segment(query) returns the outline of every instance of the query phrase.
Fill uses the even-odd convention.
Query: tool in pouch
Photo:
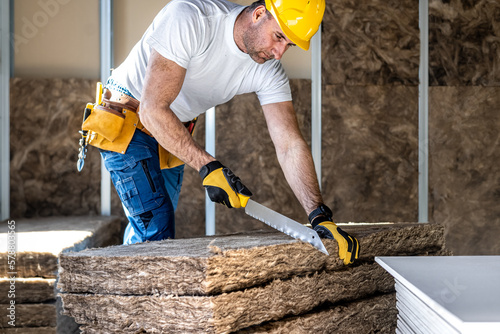
[[[88,130],[80,130],[79,132],[82,136],[79,141],[79,151],[77,164],[77,168],[80,173],[83,168],[86,156],[88,143]],[[82,123],[83,124],[88,117],[89,117],[93,110],[96,105],[102,105],[103,95],[103,87],[102,83],[98,82],[96,90],[96,104],[88,103],[85,108]]]
[[[257,219],[274,228],[296,239],[309,243],[320,251],[329,256],[329,254],[316,231],[287,217],[280,214],[250,199],[249,200],[245,207],[245,213],[250,216]]]

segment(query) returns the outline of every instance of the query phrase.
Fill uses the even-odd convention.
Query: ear
[[[266,11],[267,11],[264,5],[262,5],[255,8],[252,14],[252,22],[255,23],[263,18],[265,18],[267,14]]]

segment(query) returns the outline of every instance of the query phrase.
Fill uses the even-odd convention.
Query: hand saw
[[[320,251],[329,256],[329,254],[316,231],[270,209],[250,199],[245,208],[245,213],[252,217],[257,219],[274,228],[296,239],[309,243]]]

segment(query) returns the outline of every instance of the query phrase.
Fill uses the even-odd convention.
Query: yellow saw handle
[[[250,198],[250,196],[246,196],[239,193],[236,194],[238,195],[241,205],[241,207],[246,207],[247,204]]]

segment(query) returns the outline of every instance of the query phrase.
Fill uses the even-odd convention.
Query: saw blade
[[[245,208],[245,213],[252,217],[257,219],[274,228],[296,239],[309,243],[320,251],[329,256],[329,254],[316,231],[270,209],[250,199]]]

